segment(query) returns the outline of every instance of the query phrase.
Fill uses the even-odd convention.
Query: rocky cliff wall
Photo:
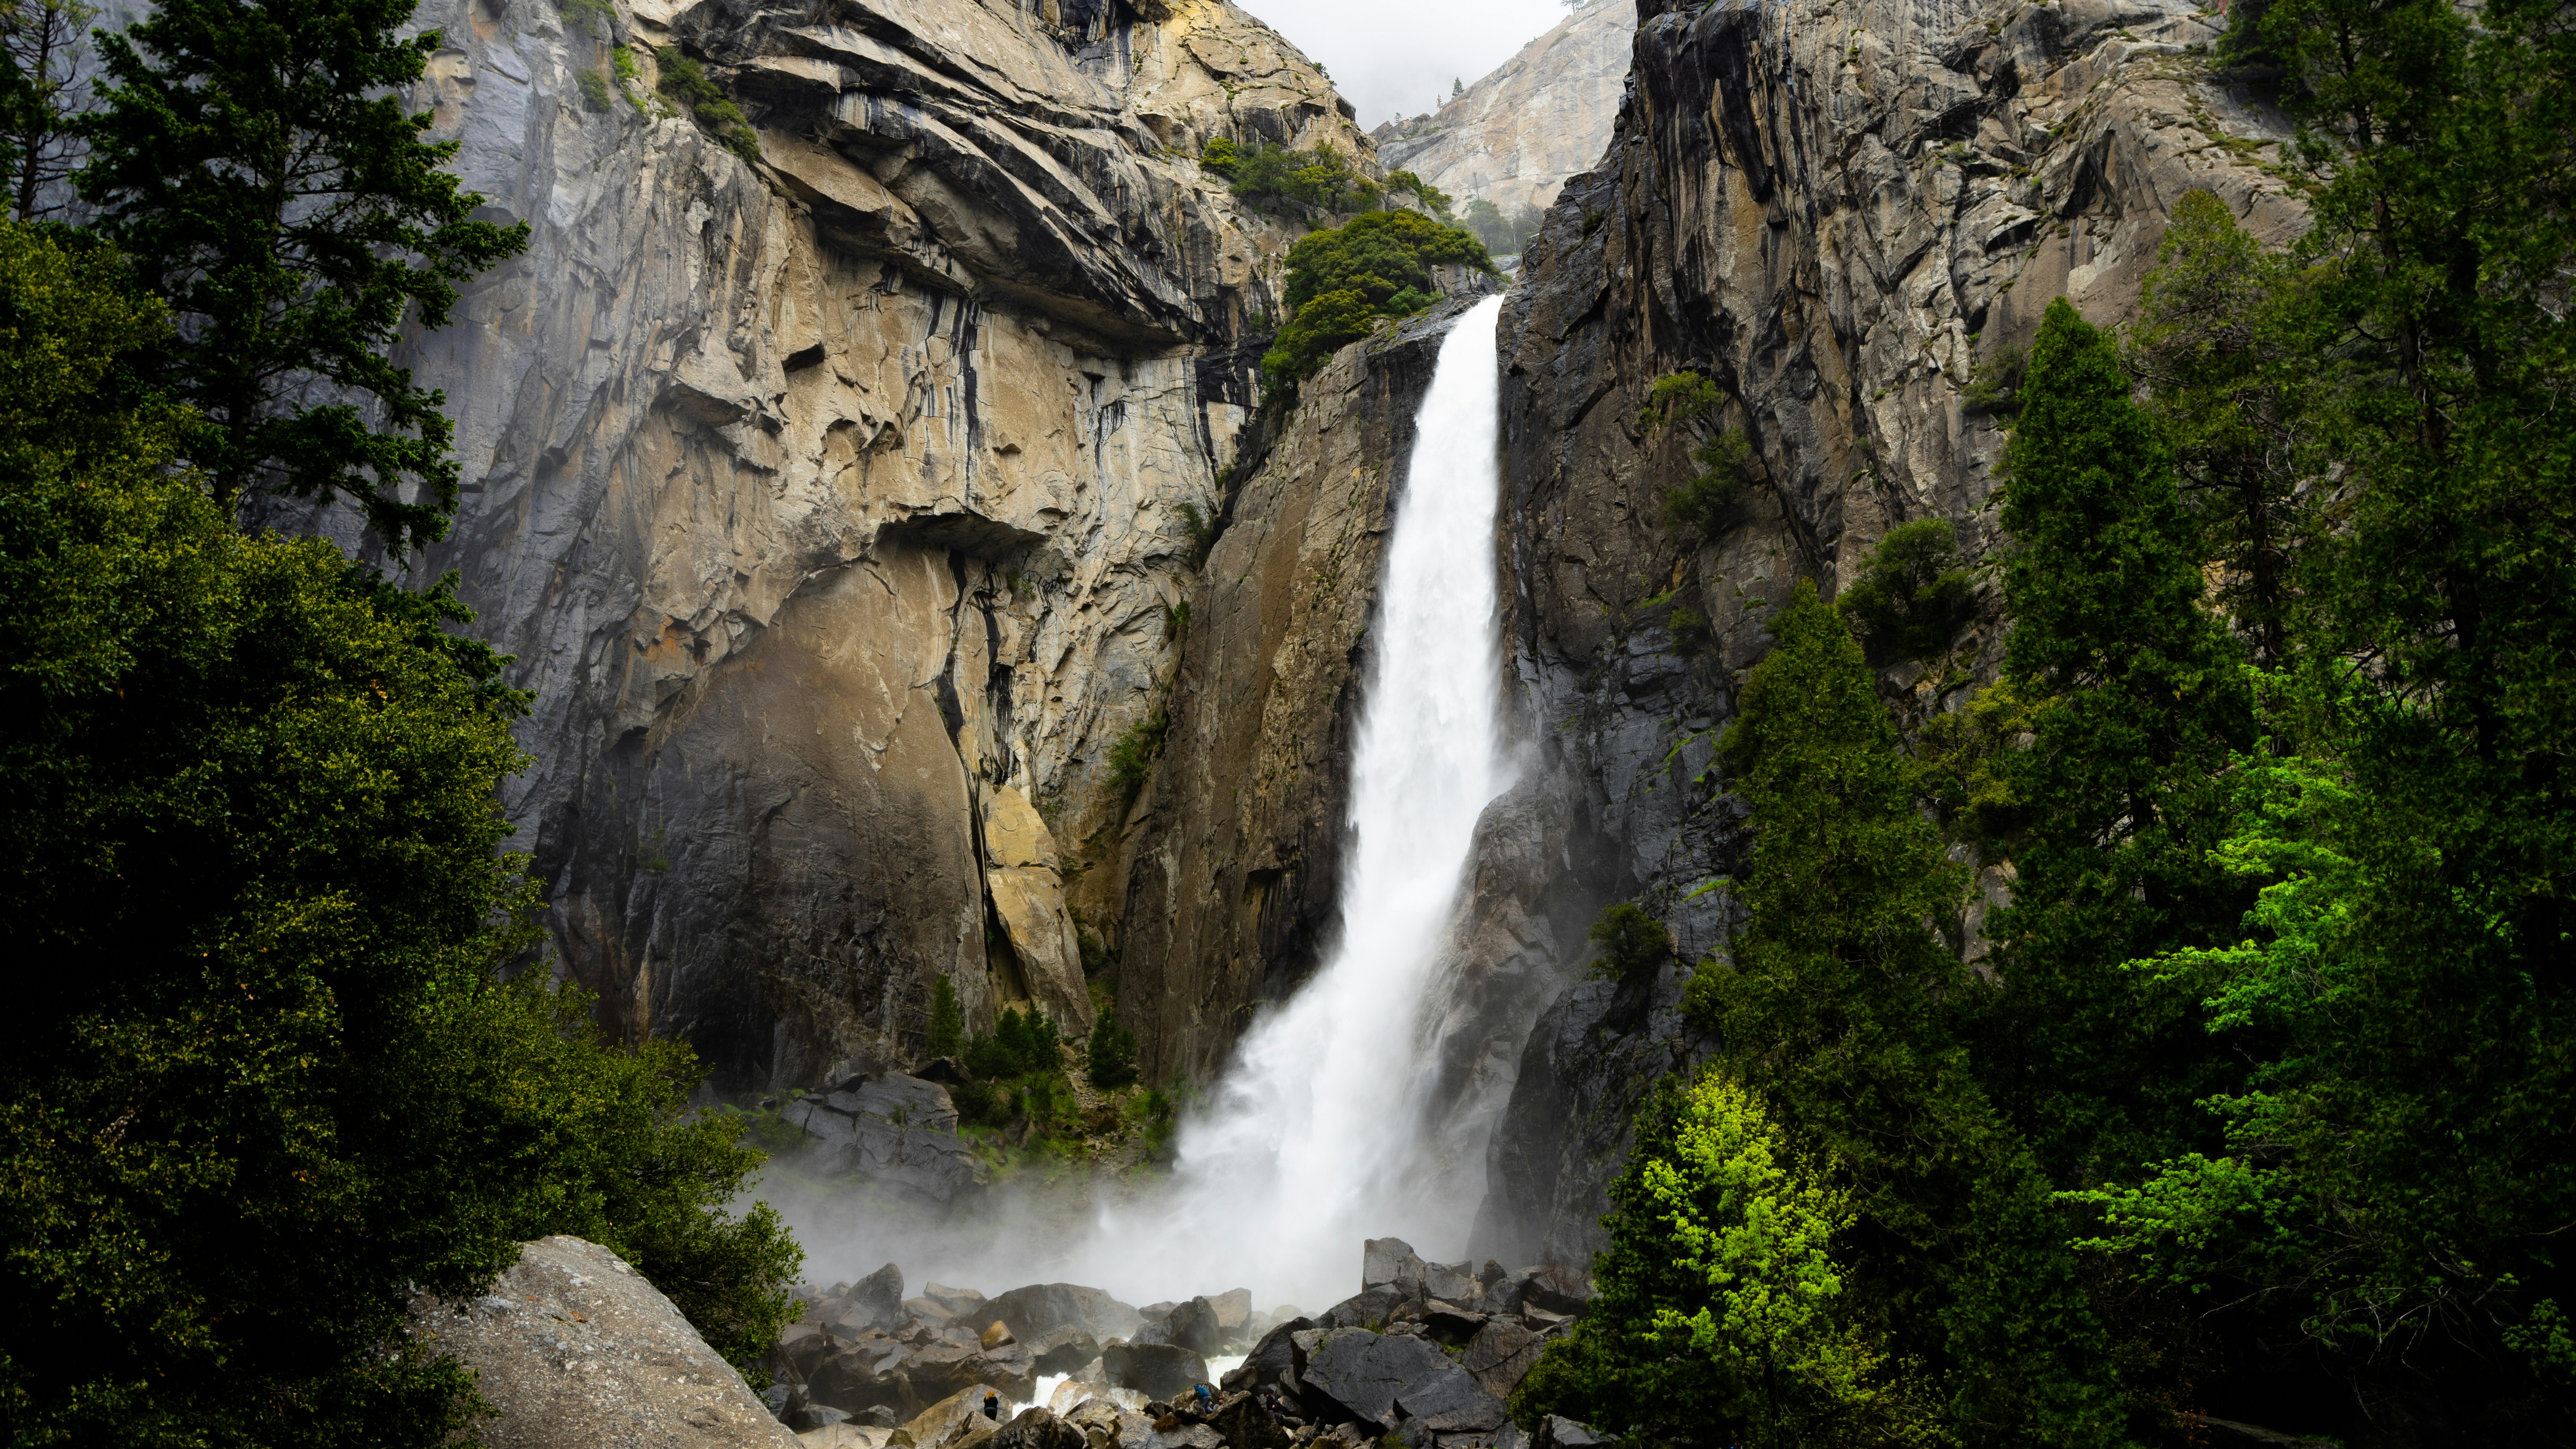
[[[1636,0],[1597,0],[1527,45],[1511,59],[1432,114],[1384,123],[1372,133],[1387,168],[1411,170],[1464,205],[1470,199],[1490,200],[1508,216],[1549,206],[1566,178],[1596,166],[1609,142],[1628,74]]]
[[[1565,795],[1575,827],[1608,844],[1596,900],[1636,896],[1670,924],[1682,962],[1723,949],[1734,910],[1720,879],[1742,861],[1741,815],[1712,759],[1740,677],[1770,646],[1764,622],[1803,577],[1833,593],[1891,526],[1921,518],[1948,518],[1972,557],[1998,546],[1989,508],[2001,438],[1995,420],[1964,406],[1961,389],[1979,360],[2031,339],[2044,306],[2063,293],[2096,322],[2127,316],[2175,200],[2194,186],[2214,190],[2268,241],[2296,232],[2301,210],[2263,165],[2288,129],[2255,93],[2210,71],[2215,19],[2178,0],[2070,0],[2056,5],[1880,0],[1696,7],[1642,0],[1629,95],[1599,167],[1566,183],[1504,314],[1507,501],[1515,679],[1544,775]],[[1519,1060],[1509,1108],[1491,1139],[1474,1255],[1581,1263],[1598,1244],[1604,1187],[1623,1165],[1630,1116],[1654,1079],[1700,1051],[1676,1010],[1681,973],[1650,982],[1575,984],[1547,1007]],[[1645,432],[1638,414],[1655,379],[1686,367],[1715,380],[1726,400],[1712,426],[1744,428],[1758,455],[1759,487],[1712,545],[1690,546],[1661,518],[1660,493],[1689,474],[1688,439]],[[2000,663],[1993,597],[1950,659],[1884,676],[1890,699],[1916,711],[1957,706]],[[1706,638],[1669,627],[1676,604],[1707,620]]]
[[[449,397],[469,490],[452,535],[426,563],[463,572],[465,595],[538,703],[521,736],[535,760],[503,802],[547,892],[554,950],[623,1030],[691,1039],[729,1090],[816,1081],[836,1064],[917,1053],[933,979],[953,977],[975,1025],[1012,1000],[1038,1003],[1077,1033],[1089,1025],[1076,918],[1119,904],[1082,866],[1113,848],[1127,801],[1108,781],[1112,743],[1158,708],[1179,652],[1165,625],[1191,580],[1192,509],[1208,517],[1254,394],[1243,319],[1272,313],[1287,233],[1200,177],[1191,158],[1211,134],[1369,151],[1319,71],[1255,19],[1215,0],[838,0],[825,8],[630,0],[582,21],[542,0],[429,0],[415,23],[444,37],[420,99],[494,218],[531,224],[527,255],[475,282],[450,328],[409,344],[404,360]],[[693,53],[745,111],[758,143],[743,156],[654,90],[663,46]]]

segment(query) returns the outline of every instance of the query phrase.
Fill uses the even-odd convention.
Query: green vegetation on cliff
[[[2008,426],[1996,570],[2007,630],[1997,682],[1901,738],[1850,626],[1882,663],[1942,655],[1971,595],[1949,520],[1892,530],[1832,610],[1807,585],[1769,624],[1778,645],[1748,676],[1723,754],[1752,833],[1729,954],[1699,962],[1686,997],[1715,1054],[1691,1092],[1733,1083],[1844,1211],[1817,1219],[1837,1313],[1866,1332],[1938,1443],[2103,1445],[2198,1443],[2202,1415],[2354,1443],[2422,1442],[2439,1425],[2486,1442],[2562,1445],[2576,1416],[2576,1276],[2560,1237],[2576,1213],[2576,609],[2576,435],[2564,417],[2576,356],[2563,280],[2575,251],[2576,54],[2557,6],[2283,0],[2238,9],[2233,46],[2277,63],[2299,116],[2314,227],[2286,251],[2266,252],[2215,196],[2182,198],[2129,331],[2116,337],[2056,303],[2025,352],[2000,347],[1969,398]],[[1745,1382],[1764,1359],[1736,1342],[1704,1364],[1680,1349],[1704,1263],[1669,1236],[1753,1196],[1724,1187],[1680,1210],[1640,1187],[1680,1172],[1670,1093],[1640,1118],[1591,1320],[1531,1374],[1516,1412],[1576,1411],[1645,1443],[1765,1442],[1776,1406],[1710,1396],[1685,1426],[1664,1402]],[[1641,427],[1695,427],[1723,400],[1685,373],[1657,385]],[[1778,1301],[1751,1273],[1722,1286],[1711,1313]],[[1906,1443],[1903,1423],[1811,1434],[1802,1442]],[[1974,926],[1970,868],[1995,906]]]
[[[1290,250],[1284,301],[1293,313],[1262,363],[1273,382],[1293,382],[1312,375],[1339,348],[1366,335],[1380,319],[1407,316],[1434,303],[1438,295],[1433,269],[1442,266],[1468,267],[1492,273],[1492,261],[1475,236],[1407,209],[1365,213],[1339,229],[1315,232],[1299,240]]]

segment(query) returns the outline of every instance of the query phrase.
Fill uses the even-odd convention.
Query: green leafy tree
[[[1777,647],[1749,673],[1721,751],[1748,811],[1754,844],[1736,892],[1749,917],[1734,941],[1734,963],[1705,962],[1688,983],[1685,1008],[1724,1045],[1722,1060],[1744,1085],[1762,1093],[1786,1129],[1834,1158],[1853,1187],[1856,1293],[1885,1322],[1893,1350],[1925,1364],[1955,1425],[1986,1425],[1970,1442],[2013,1442],[2016,1434],[2062,1444],[2117,1442],[2125,1411],[2101,1374],[2102,1333],[2077,1282],[2061,1219],[2022,1139],[1992,1106],[1971,1070],[1970,1048],[1995,997],[1933,930],[1955,916],[1965,885],[1918,806],[1916,771],[1903,756],[1859,646],[1838,614],[1804,581],[1772,627]]]
[[[1669,1086],[1640,1115],[1628,1171],[1610,1188],[1609,1245],[1594,1261],[1596,1297],[1571,1336],[1543,1353],[1511,1400],[1515,1419],[1533,1429],[1545,1414],[1562,1414],[1651,1443],[1895,1445],[1933,1441],[1929,1427],[1846,1290],[1849,1268],[1836,1257],[1837,1241],[1854,1222],[1848,1198],[1830,1183],[1831,1164],[1802,1161],[1754,1095],[1712,1070],[1685,1091]]]
[[[1341,347],[1367,334],[1380,318],[1405,316],[1434,300],[1437,288],[1431,269],[1449,264],[1493,272],[1491,258],[1474,235],[1407,209],[1363,214],[1339,229],[1313,232],[1290,248],[1284,301],[1292,310],[1291,322],[1280,331],[1262,365],[1273,380],[1292,382],[1312,375]]]
[[[533,895],[492,801],[521,758],[508,733],[524,698],[500,685],[501,657],[448,631],[465,617],[446,585],[415,595],[355,571],[327,542],[240,535],[182,460],[199,420],[145,385],[170,323],[106,249],[68,250],[14,223],[0,232],[0,608],[19,645],[0,675],[0,899],[32,959],[0,1050],[0,1413],[26,1442],[441,1444],[465,1422],[466,1377],[403,1331],[410,1295],[479,1293],[525,1237],[575,1230],[621,1247],[740,1362],[777,1331],[798,1254],[771,1215],[724,1213],[752,1164],[724,1122],[687,1115],[694,1070],[674,1046],[628,1054],[596,1045],[582,998],[497,974],[532,943]]]
[[[1382,188],[1358,172],[1342,154],[1328,144],[1308,153],[1261,142],[1232,151],[1220,173],[1231,177],[1231,194],[1257,205],[1286,203],[1329,212],[1361,211],[1375,205]]]
[[[1945,519],[1924,519],[1893,528],[1874,549],[1858,577],[1838,597],[1835,603],[1876,659],[1887,661],[1930,658],[1945,651],[1974,607],[1973,585],[1957,554],[1955,527]]]
[[[398,100],[422,75],[439,35],[397,36],[412,13],[407,0],[175,0],[120,33],[100,37],[106,78],[80,130],[91,152],[77,179],[104,235],[128,255],[139,284],[166,301],[177,327],[150,362],[153,383],[206,419],[187,442],[219,505],[230,509],[252,489],[348,500],[397,556],[442,535],[460,483],[441,394],[418,387],[387,355],[402,326],[444,326],[462,281],[521,250],[527,231],[472,220],[481,200],[443,169],[456,145],[423,141],[431,117],[404,113]]]
[[[1635,903],[1623,902],[1607,907],[1589,931],[1589,940],[1598,948],[1593,970],[1595,975],[1620,981],[1649,972],[1672,958],[1671,940],[1663,925]]]

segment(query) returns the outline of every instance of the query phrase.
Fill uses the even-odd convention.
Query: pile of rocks
[[[977,1160],[958,1132],[959,1115],[948,1090],[938,1082],[898,1073],[858,1074],[822,1091],[799,1094],[780,1105],[781,1117],[807,1134],[808,1169],[824,1175],[843,1173],[859,1176],[898,1198],[931,1209],[946,1208],[978,1182]]]
[[[906,1298],[902,1272],[892,1263],[856,1283],[805,1292],[810,1311],[787,1332],[773,1358],[772,1408],[815,1449],[978,1449],[990,1438],[998,1449],[1281,1449],[1330,1441],[1344,1449],[1385,1439],[1415,1449],[1577,1449],[1598,1442],[1583,1426],[1553,1419],[1529,1436],[1506,1421],[1504,1402],[1546,1346],[1582,1313],[1590,1285],[1561,1270],[1429,1263],[1398,1239],[1365,1244],[1361,1292],[1312,1317],[1290,1305],[1257,1313],[1246,1289],[1135,1308],[1079,1284],[1035,1284],[995,1296],[933,1284]],[[1038,1377],[1067,1376],[1045,1404],[1010,1413],[1034,1397]],[[1213,1383],[1207,1359],[1238,1354],[1243,1362]]]

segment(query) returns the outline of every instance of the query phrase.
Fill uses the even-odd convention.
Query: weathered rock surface
[[[1507,647],[1538,766],[1565,794],[1572,838],[1602,841],[1591,899],[1641,898],[1671,927],[1682,962],[1722,951],[1734,906],[1719,880],[1740,864],[1743,832],[1712,752],[1741,673],[1770,647],[1764,621],[1804,577],[1836,590],[1893,525],[1948,518],[1972,558],[1996,545],[1990,498],[2000,433],[1960,397],[1975,364],[2031,337],[2047,301],[2062,292],[2098,322],[2124,317],[2182,191],[2213,189],[2264,239],[2282,240],[2302,226],[2300,207],[2261,167],[2261,147],[2289,131],[2257,94],[2209,69],[2215,17],[2179,0],[2071,0],[2060,6],[1860,0],[1839,7],[1640,4],[1629,93],[1600,164],[1567,182],[1504,310],[1506,503],[1512,583]],[[1599,1244],[1605,1187],[1626,1158],[1629,1119],[1652,1081],[1696,1055],[1678,1014],[1679,964],[1652,981],[1570,985],[1532,1030],[1487,1157],[1488,1195],[1469,1248],[1480,1257],[1580,1265]],[[1685,367],[1714,380],[1725,399],[1707,427],[1742,427],[1760,456],[1753,495],[1712,545],[1687,548],[1661,520],[1660,492],[1688,475],[1690,437],[1645,432],[1637,415],[1655,379]],[[1983,682],[1999,661],[1991,599],[1950,671],[1927,674],[1909,708],[1941,708],[1933,680]],[[1705,643],[1674,635],[1668,620],[1681,604],[1707,621]]]
[[[1421,1427],[1436,1433],[1492,1431],[1503,1424],[1503,1405],[1428,1339],[1346,1328],[1326,1334],[1310,1356],[1303,1377],[1304,1389],[1337,1405],[1348,1416],[1367,1424],[1391,1424],[1400,1420],[1421,1419]]]
[[[1137,1310],[1110,1297],[1105,1291],[1074,1284],[1059,1283],[1024,1286],[981,1303],[976,1315],[1004,1322],[1022,1341],[1034,1341],[1051,1330],[1068,1325],[1078,1327],[1100,1341],[1131,1336],[1142,1324]]]
[[[475,1372],[477,1390],[498,1413],[478,1430],[494,1449],[718,1449],[718,1445],[793,1449],[796,1439],[661,1293],[608,1249],[580,1239],[559,1235],[529,1243],[484,1297],[457,1303],[422,1301],[414,1305],[412,1332],[431,1352],[452,1355]]]
[[[1453,197],[1459,207],[1474,199],[1490,200],[1507,215],[1543,209],[1554,201],[1565,178],[1595,168],[1610,141],[1630,63],[1635,18],[1635,0],[1597,0],[1568,17],[1432,114],[1382,123],[1372,134],[1385,167],[1410,170]]]
[[[957,1132],[958,1116],[945,1087],[896,1073],[849,1081],[829,1093],[807,1093],[781,1108],[782,1118],[801,1128],[821,1155],[826,1169],[849,1172],[930,1208],[945,1207],[977,1181],[977,1161]],[[892,1300],[879,1293],[868,1300],[873,1322],[890,1321],[901,1314],[900,1273],[896,1273]]]
[[[799,1083],[918,1056],[932,981],[953,978],[975,1029],[1008,1003],[1034,1003],[1077,1037],[1090,1023],[1073,913],[1093,909],[1114,927],[1113,870],[1067,879],[1127,804],[1105,783],[1111,743],[1155,709],[1174,663],[1162,622],[1189,576],[1186,505],[1210,510],[1254,389],[1244,319],[1271,313],[1283,228],[1241,208],[1191,160],[1210,135],[1370,151],[1320,73],[1261,23],[1222,1],[1027,7],[1005,0],[854,0],[826,16],[723,1],[621,0],[593,32],[553,7],[428,0],[415,23],[444,37],[417,95],[493,217],[530,223],[529,252],[470,286],[449,329],[411,341],[401,360],[449,398],[467,490],[451,536],[423,561],[430,575],[450,567],[537,708],[520,733],[536,760],[502,802],[547,886],[554,951],[622,1031],[692,1040],[726,1091]],[[652,95],[657,44],[700,54],[758,127],[761,159],[747,163]],[[584,105],[583,72],[611,82],[605,110]],[[641,70],[631,88],[610,78],[613,51]]]
[[[1102,1351],[1103,1370],[1111,1385],[1134,1390],[1153,1399],[1168,1399],[1189,1393],[1193,1385],[1210,1380],[1203,1356],[1186,1348],[1170,1344],[1112,1342]]]

